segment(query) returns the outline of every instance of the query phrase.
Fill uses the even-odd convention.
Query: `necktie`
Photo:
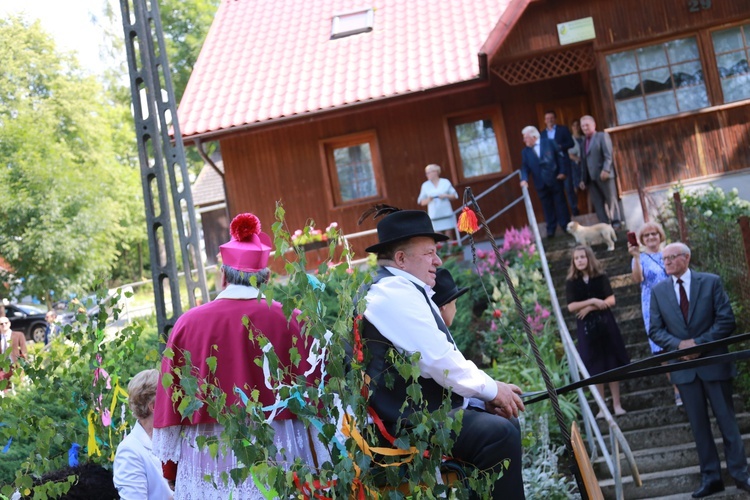
[[[590,149],[591,139],[591,137],[587,136],[585,142],[585,147],[584,149],[585,153],[588,153]]]
[[[680,303],[680,308],[682,312],[685,322],[687,323],[688,318],[689,304],[687,294],[683,284],[684,283],[681,279],[677,279],[677,284],[679,285]]]

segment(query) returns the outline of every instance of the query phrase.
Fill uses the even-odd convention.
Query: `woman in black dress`
[[[610,308],[615,306],[615,299],[609,280],[589,246],[578,246],[574,248],[566,284],[566,295],[569,312],[576,314],[577,322],[578,351],[590,375],[595,375],[630,363],[620,331]],[[627,412],[621,407],[619,382],[610,382],[609,386],[612,398],[615,415],[621,415]],[[597,384],[600,395],[604,396],[604,384]],[[596,418],[602,417],[601,412]]]

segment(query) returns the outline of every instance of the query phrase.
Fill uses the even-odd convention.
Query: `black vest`
[[[413,413],[426,407],[430,411],[436,411],[442,403],[447,390],[430,378],[419,377],[418,382],[422,389],[423,402],[418,406],[410,402],[402,412],[401,406],[407,399],[406,387],[408,382],[399,374],[397,370],[388,359],[388,351],[392,349],[396,350],[392,342],[385,338],[367,319],[363,319],[362,328],[362,337],[367,364],[365,371],[371,380],[369,385],[370,393],[369,403],[386,425],[392,430],[397,422]],[[424,289],[414,283],[416,289],[421,292],[429,306],[438,327],[444,333],[449,342],[454,343],[448,329],[441,317],[432,307]],[[451,393],[451,408],[460,408],[463,404],[463,398],[455,393]],[[374,284],[384,277],[393,276],[387,269],[381,267],[371,283]],[[393,380],[392,387],[388,387],[386,383],[387,378]]]

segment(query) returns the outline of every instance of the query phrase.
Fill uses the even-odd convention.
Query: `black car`
[[[27,340],[32,340],[36,342],[44,343],[44,338],[47,325],[45,318],[46,311],[34,306],[15,304],[5,305],[6,315],[11,322],[11,329],[14,331],[19,331],[23,332]]]

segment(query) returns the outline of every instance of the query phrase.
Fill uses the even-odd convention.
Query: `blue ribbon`
[[[79,451],[81,447],[78,443],[73,443],[68,451],[68,463],[70,467],[75,467],[79,465]]]

